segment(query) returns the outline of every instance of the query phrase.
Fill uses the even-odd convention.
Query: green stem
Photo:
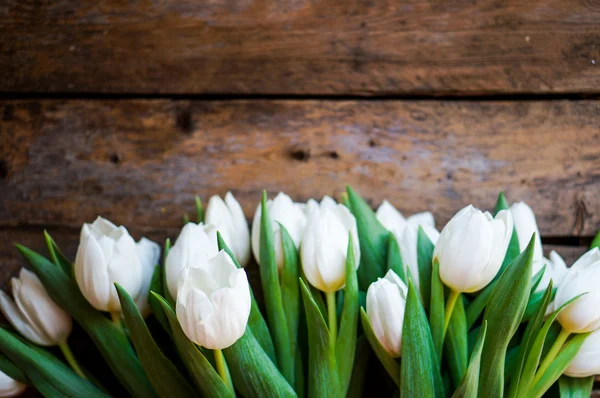
[[[118,312],[110,312],[111,319],[114,325],[115,325],[120,329],[122,329],[121,318],[121,313],[117,311]]]
[[[234,393],[234,388],[227,364],[223,355],[222,350],[218,349],[213,351],[217,371],[219,375],[227,387]]]
[[[328,324],[333,343],[335,346],[337,338],[337,316],[336,301],[335,292],[326,292],[326,298],[328,313]]]
[[[88,379],[87,378],[74,356],[67,342],[59,343],[59,347],[68,363],[70,365],[74,372],[84,379]]]
[[[444,331],[443,336],[445,337],[446,332],[448,328],[451,317],[457,300],[460,296],[460,292],[457,292],[453,290],[451,290],[448,297],[445,310],[444,327]]]
[[[570,334],[572,334],[564,329],[561,329],[560,333],[536,372],[532,386],[536,384],[541,378],[548,369],[560,351]]]

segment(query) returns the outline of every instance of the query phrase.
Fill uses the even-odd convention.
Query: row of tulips
[[[296,203],[282,192],[270,201],[264,194],[250,229],[240,205],[232,194],[211,197],[205,209],[197,199],[197,223],[187,220],[172,248],[169,239],[163,248],[145,237],[136,243],[126,229],[102,218],[83,226],[74,264],[65,257],[47,232],[48,259],[18,244],[32,271],[24,268],[12,282],[12,297],[0,291],[0,307],[15,331],[0,329],[0,396],[14,396],[31,384],[46,396],[180,396],[325,397],[375,395],[480,397],[485,396],[538,397],[553,391],[563,396],[590,393],[594,375],[600,372],[600,238],[570,269],[555,251],[545,259],[534,213],[524,202],[509,205],[501,193],[493,215],[470,206],[460,210],[439,233],[430,212],[405,217],[386,200],[375,212],[349,187],[341,204],[326,196],[319,202]],[[67,344],[75,318],[120,383],[108,385],[93,368],[82,368]],[[245,270],[253,255],[258,264],[263,301],[259,307]],[[63,355],[57,357],[41,347],[58,346]],[[369,367],[372,352],[381,366]]]

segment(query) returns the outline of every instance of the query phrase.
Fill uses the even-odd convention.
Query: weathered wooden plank
[[[537,211],[543,236],[592,236],[600,225],[600,101],[451,102],[425,101],[203,101],[135,100],[26,100],[2,102],[0,132],[0,226],[49,225],[77,227],[101,214],[116,222],[149,231],[177,228],[183,211],[193,211],[193,195],[204,197],[231,189],[239,198],[248,217],[252,215],[264,187],[271,195],[282,189],[299,201],[326,194],[339,196],[347,183],[353,186],[376,206],[385,197],[407,214],[430,209],[442,225],[460,208],[470,203],[491,208],[499,191],[505,190],[510,200],[526,200]]]
[[[171,93],[316,94],[484,94],[525,92],[540,93],[597,93],[600,85],[600,6],[593,0],[477,1],[398,1],[326,0],[315,2],[304,0],[213,2],[186,0],[153,2],[4,0],[0,12],[0,90],[22,92]]]

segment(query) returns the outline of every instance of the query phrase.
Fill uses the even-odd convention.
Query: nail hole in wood
[[[7,162],[3,159],[1,159],[0,162],[0,180],[3,180],[7,178],[8,174],[8,169]]]
[[[109,161],[114,164],[119,164],[121,160],[121,156],[118,153],[114,152],[116,153],[111,153],[109,157]]]
[[[377,142],[373,139],[370,139],[368,143],[369,147],[375,147],[377,146]]]
[[[177,114],[176,123],[178,127],[183,133],[187,134],[191,134],[193,131],[193,122],[191,112],[189,108],[181,111]]]
[[[339,153],[338,155],[337,151],[332,151],[329,153],[329,157],[332,159],[339,159]]]
[[[291,157],[298,161],[307,162],[310,158],[310,150],[308,149],[296,148],[298,149],[293,149],[291,152]]]

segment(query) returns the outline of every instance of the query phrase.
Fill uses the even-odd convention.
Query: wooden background
[[[42,249],[41,231],[46,227],[71,256],[75,253],[80,225],[99,214],[128,227],[136,239],[143,235],[159,240],[177,237],[183,211],[193,212],[193,198],[234,191],[249,218],[264,187],[272,195],[281,189],[300,201],[326,194],[337,196],[350,183],[376,207],[385,197],[406,214],[431,209],[440,227],[460,208],[470,203],[489,209],[502,189],[511,201],[524,200],[535,209],[546,250],[555,249],[571,263],[583,252],[600,225],[600,0],[490,0],[474,1],[300,0],[178,1],[3,0],[0,11],[0,287],[7,289],[9,279],[23,264],[10,243],[15,242]]]

